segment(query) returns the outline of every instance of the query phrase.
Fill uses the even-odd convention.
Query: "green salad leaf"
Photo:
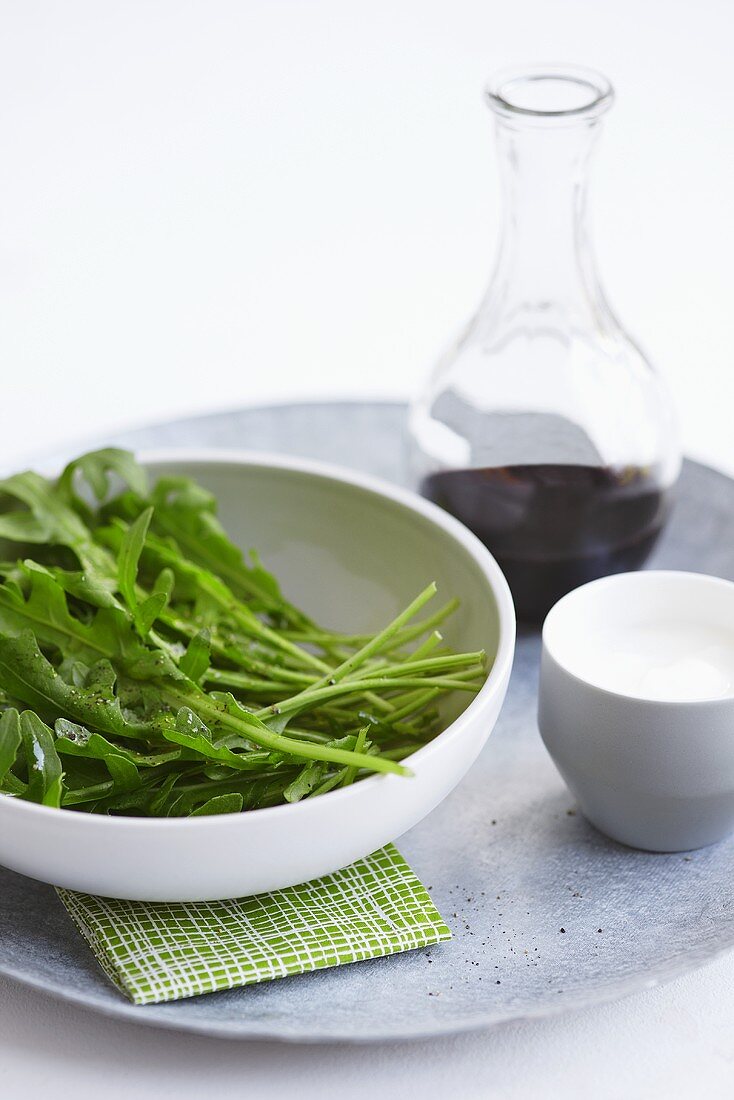
[[[0,790],[3,794],[51,806],[93,813],[174,816],[236,813],[320,796],[375,772],[410,776],[407,758],[442,728],[438,701],[446,695],[476,693],[487,675],[484,653],[452,654],[436,630],[456,609],[456,600],[425,614],[436,588],[429,583],[404,610],[376,634],[340,634],[315,623],[291,603],[253,550],[247,556],[231,541],[217,518],[215,497],[189,478],[164,477],[150,488],[145,472],[128,452],[109,448],[74,459],[55,482],[30,471],[0,481]]]

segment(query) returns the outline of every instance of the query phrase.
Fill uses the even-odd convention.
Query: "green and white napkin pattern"
[[[451,934],[422,884],[394,846],[390,845],[334,874],[297,886],[251,897],[207,903],[155,903],[114,900],[59,889],[59,896],[109,978],[137,1005],[169,1001],[414,949],[450,939]]]

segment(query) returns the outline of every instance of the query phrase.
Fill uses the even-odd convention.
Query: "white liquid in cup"
[[[661,701],[702,701],[734,696],[734,631],[682,622],[655,625],[627,624],[624,629],[599,627],[585,641],[583,652],[577,653],[574,664],[576,674],[604,689],[637,698]]]

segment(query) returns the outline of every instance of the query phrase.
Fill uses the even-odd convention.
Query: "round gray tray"
[[[535,703],[539,645],[537,633],[521,632],[510,690],[499,723],[480,759],[453,794],[400,842],[400,848],[428,887],[455,935],[452,942],[431,949],[160,1006],[133,1007],[108,983],[51,888],[0,868],[0,972],[97,1011],[143,1023],[222,1036],[303,1041],[364,1041],[434,1035],[557,1012],[622,996],[671,978],[734,946],[734,841],[686,855],[653,855],[632,851],[606,840],[583,820],[546,754],[535,727]],[[276,450],[343,463],[402,481],[404,407],[385,404],[339,404],[256,409],[205,417],[131,432],[113,441],[129,447],[203,446]],[[706,468],[686,463],[673,518],[652,565],[692,569],[734,578],[734,482]]]

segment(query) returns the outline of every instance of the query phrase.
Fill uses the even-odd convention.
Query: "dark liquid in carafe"
[[[540,621],[557,600],[568,591],[597,577],[639,568],[648,557],[667,517],[669,500],[648,472],[637,468],[617,470],[606,467],[546,464],[451,470],[427,476],[421,487],[423,494],[446,509],[476,533],[494,555],[508,580],[520,620]]]

